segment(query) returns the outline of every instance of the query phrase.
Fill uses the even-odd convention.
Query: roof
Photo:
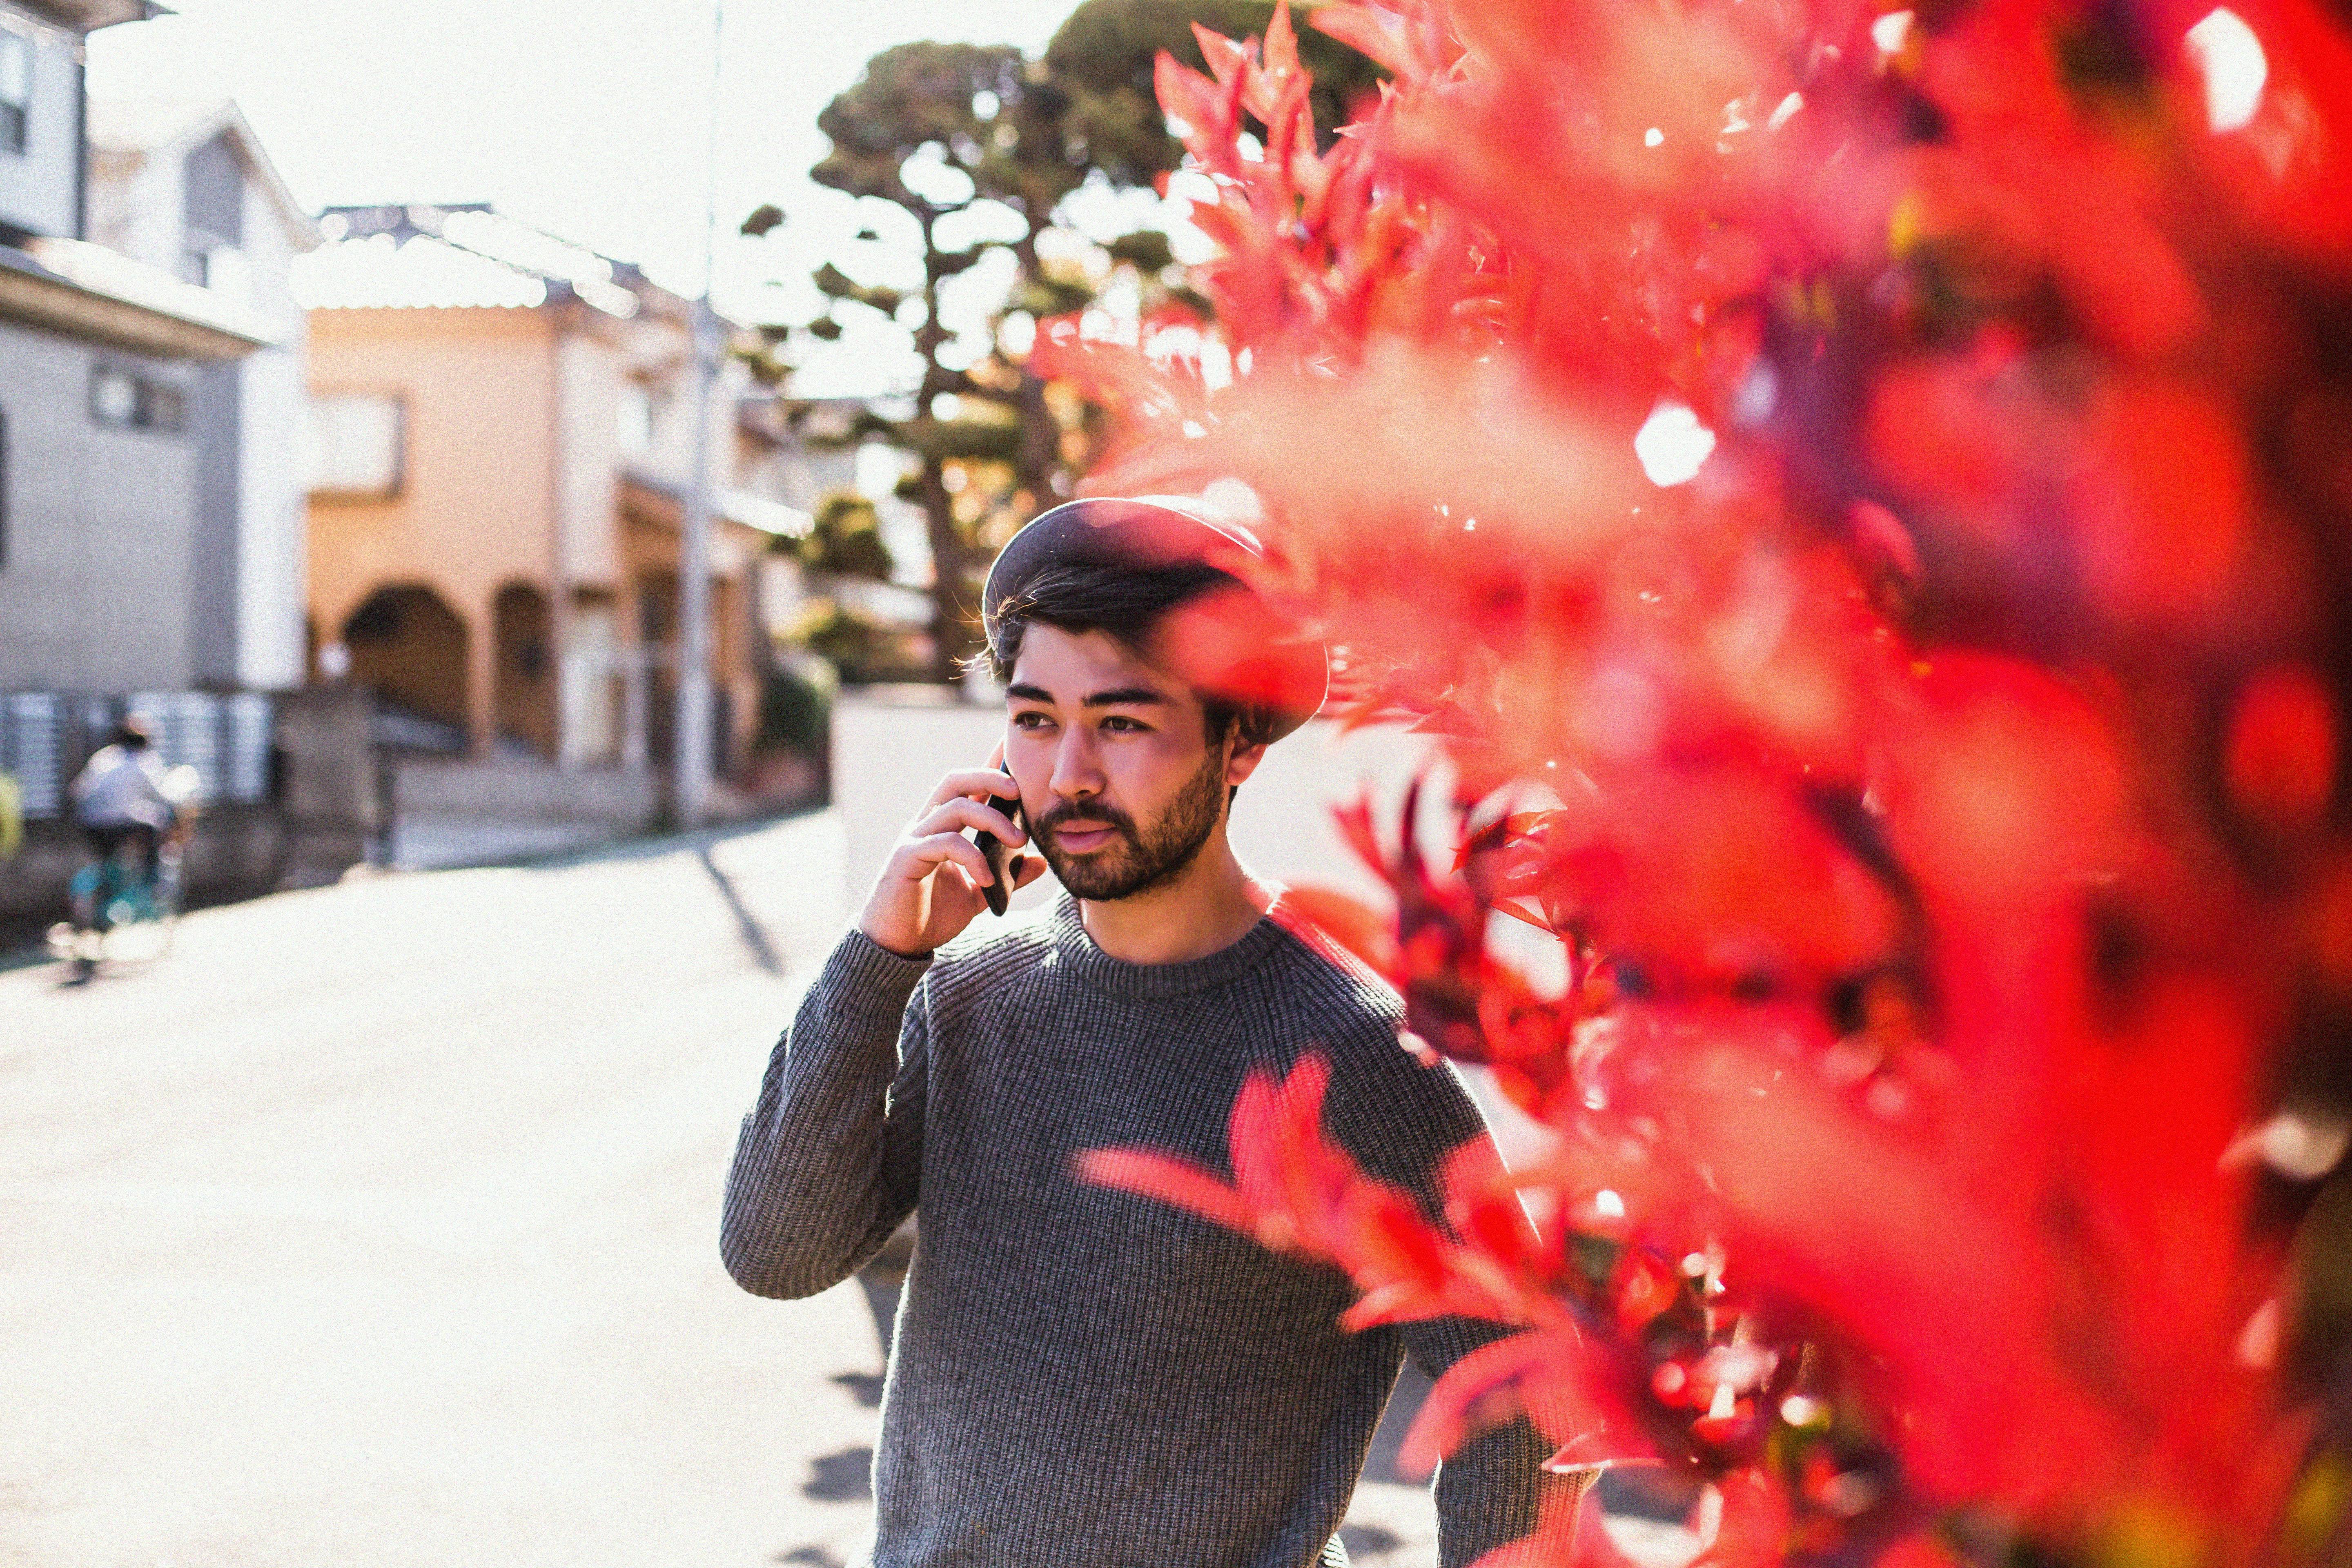
[[[84,34],[118,24],[144,20],[170,13],[169,8],[152,0],[16,0],[19,4],[58,24]]]
[[[164,153],[182,153],[218,137],[226,139],[250,174],[268,195],[295,247],[305,251],[317,246],[322,237],[316,224],[290,191],[234,100],[166,98],[108,99],[92,97],[88,102],[87,139],[92,153],[144,160]]]
[[[714,513],[724,521],[768,535],[804,537],[814,524],[810,513],[740,489],[722,487],[712,497]],[[675,529],[688,500],[690,487],[631,465],[624,469],[622,477],[625,502],[634,498],[649,520]]]
[[[294,263],[296,297],[310,309],[528,309],[572,298],[612,318],[629,319],[649,306],[682,309],[684,301],[648,282],[634,265],[613,260],[481,205],[329,208],[319,221],[327,243]]]
[[[83,339],[165,356],[213,360],[236,358],[284,341],[278,327],[257,312],[220,299],[215,293],[88,242],[41,238],[26,251],[0,247],[0,315]]]

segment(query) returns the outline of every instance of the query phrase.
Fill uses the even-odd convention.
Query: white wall
[[[78,46],[72,35],[19,7],[0,0],[0,25],[30,38],[35,45],[27,143],[23,153],[0,153],[0,221],[36,234],[68,237],[75,234],[79,172],[82,158],[79,104],[82,89],[81,68],[74,57]]]
[[[176,278],[183,276],[185,194],[183,159],[118,153],[93,154],[89,192],[89,239]]]
[[[625,368],[620,349],[590,333],[565,331],[557,340],[559,467],[557,500],[564,578],[571,585],[622,588],[618,531],[615,526],[619,475],[626,457],[622,450],[618,416]]]
[[[242,249],[249,262],[253,298],[248,301],[290,334],[284,345],[251,354],[241,365],[236,674],[249,688],[281,689],[300,685],[305,674],[305,637],[307,505],[299,456],[299,438],[307,415],[307,314],[293,299],[289,270],[295,250],[273,200],[250,175],[243,184]]]

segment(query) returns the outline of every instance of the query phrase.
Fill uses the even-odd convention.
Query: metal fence
[[[271,699],[258,693],[143,692],[111,696],[20,690],[0,694],[0,770],[17,780],[24,816],[30,821],[68,816],[67,786],[88,756],[101,745],[127,713],[147,721],[160,759],[168,766],[188,765],[196,773],[198,804],[260,803],[270,795],[275,723]]]

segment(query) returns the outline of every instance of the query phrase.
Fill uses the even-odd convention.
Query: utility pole
[[[712,420],[722,342],[721,326],[709,300],[714,268],[724,0],[713,0],[710,100],[703,235],[703,287],[694,309],[692,338],[697,392],[692,482],[681,523],[679,566],[679,661],[674,734],[674,805],[680,826],[700,826],[706,816],[712,771],[712,691],[710,680],[709,548],[713,511]]]

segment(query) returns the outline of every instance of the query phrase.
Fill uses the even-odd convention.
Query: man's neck
[[[1078,900],[1081,921],[1095,944],[1112,958],[1137,964],[1170,964],[1208,956],[1237,942],[1256,923],[1272,902],[1272,891],[1253,880],[1234,855],[1221,827],[1180,876],[1163,886],[1119,900]]]

